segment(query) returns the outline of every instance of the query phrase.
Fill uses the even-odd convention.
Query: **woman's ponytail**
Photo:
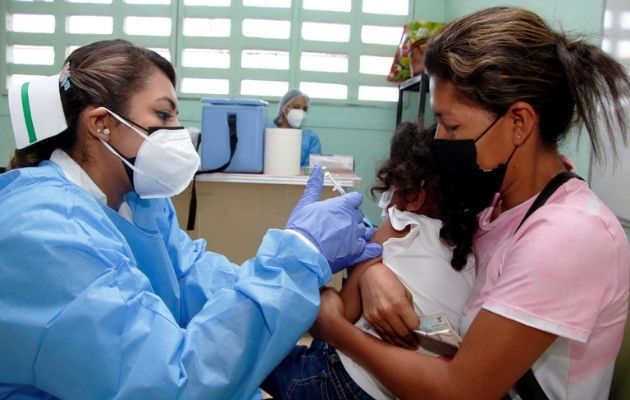
[[[589,44],[582,40],[573,41],[562,34],[556,34],[558,58],[564,69],[575,106],[575,118],[577,122],[583,122],[589,135],[595,157],[599,159],[603,155],[602,141],[598,134],[598,128],[605,129],[612,149],[616,154],[617,146],[617,138],[614,133],[619,131],[623,143],[627,145],[627,123],[622,105],[624,101],[630,101],[630,80],[623,66],[614,60],[600,48]]]

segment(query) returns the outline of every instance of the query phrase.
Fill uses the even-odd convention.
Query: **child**
[[[472,286],[474,278],[473,258],[470,254],[472,247],[472,236],[477,226],[473,210],[462,213],[454,211],[461,208],[452,194],[440,181],[435,172],[430,146],[435,131],[434,127],[424,130],[411,123],[402,123],[392,138],[389,158],[378,171],[376,184],[372,192],[392,193],[387,217],[372,240],[383,243],[383,263],[394,271],[410,292],[416,312],[419,316],[440,312],[447,316],[454,329],[458,331],[460,314]],[[314,340],[310,347],[296,346],[263,383],[262,387],[276,399],[340,399],[344,398],[371,399],[386,399],[393,398],[390,392],[365,370],[348,357],[322,341]],[[361,315],[361,302],[358,286],[360,275],[375,262],[366,262],[353,268],[340,293],[346,318],[368,333],[379,336],[372,327]],[[430,353],[427,349],[420,347],[418,351]]]

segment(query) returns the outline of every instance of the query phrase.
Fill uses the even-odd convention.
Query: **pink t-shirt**
[[[503,213],[496,220],[490,221],[492,207],[480,214],[480,229],[475,238],[475,249],[477,260],[477,279],[464,310],[460,329],[465,333],[481,308],[530,326],[558,335],[557,339],[532,367],[534,374],[549,398],[558,399],[607,399],[615,360],[621,345],[627,313],[630,272],[630,251],[627,237],[616,217],[589,188],[586,182],[572,179],[556,190],[543,206],[533,213],[515,234],[516,228],[533,202],[535,197],[522,204]]]

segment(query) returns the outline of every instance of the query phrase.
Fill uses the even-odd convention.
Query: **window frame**
[[[400,27],[413,18],[415,11],[415,1],[408,0],[408,15],[390,15],[368,14],[362,12],[362,0],[351,0],[351,12],[304,10],[302,0],[293,0],[290,8],[276,8],[245,6],[242,0],[232,0],[229,6],[199,6],[185,5],[183,0],[173,0],[168,4],[149,5],[143,4],[128,4],[121,0],[114,0],[109,4],[71,3],[64,0],[55,0],[48,2],[0,1],[0,11],[4,16],[0,25],[6,33],[6,40],[0,43],[0,89],[5,95],[8,75],[17,74],[51,75],[59,72],[67,47],[87,44],[94,41],[112,38],[126,39],[140,46],[169,49],[170,59],[178,73],[177,95],[180,99],[197,100],[206,95],[181,92],[181,82],[182,78],[229,79],[229,93],[220,96],[233,98],[246,97],[240,94],[242,80],[255,79],[288,82],[288,87],[299,87],[301,82],[312,82],[347,85],[347,99],[316,98],[318,103],[370,106],[391,107],[396,101],[359,100],[359,86],[391,87],[396,90],[396,84],[387,82],[386,76],[360,73],[360,57],[365,55],[372,56],[393,57],[396,45],[367,44],[361,42],[361,26],[366,25]],[[49,66],[6,63],[7,47],[15,44],[54,46],[55,62]],[[6,17],[11,13],[50,14],[55,16],[55,31],[51,34],[40,33],[6,32]],[[291,23],[289,39],[265,39],[244,37],[242,30],[242,21],[247,18],[287,20]],[[345,43],[302,40],[301,27],[304,22],[337,23],[350,25],[350,41]],[[231,35],[227,37],[195,37],[183,35],[183,20],[190,17],[201,18],[229,18],[231,22]],[[289,52],[289,70],[241,68],[241,55],[243,50],[276,50]],[[230,67],[226,69],[188,67],[182,66],[182,55],[185,48],[229,50]],[[65,18],[69,15],[113,16],[113,31],[111,35],[91,34],[73,34],[65,32]],[[172,23],[170,36],[127,35],[123,30],[124,18],[128,16],[157,17],[170,17]],[[348,72],[305,71],[300,69],[301,52],[344,54],[348,57]],[[275,102],[280,96],[266,95],[259,98]]]

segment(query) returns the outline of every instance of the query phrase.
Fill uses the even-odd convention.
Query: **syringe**
[[[326,170],[324,173],[325,177],[328,177],[333,185],[333,191],[337,191],[340,195],[344,195],[347,193],[346,192],[338,181],[334,178],[330,172]],[[374,228],[374,226],[370,220],[366,217],[364,215],[363,220],[363,221],[365,225],[371,228]]]
[[[327,169],[324,173],[325,176],[328,177],[333,185],[333,191],[337,191],[338,193],[342,195],[346,194],[346,192],[338,181],[334,178],[333,177]]]

